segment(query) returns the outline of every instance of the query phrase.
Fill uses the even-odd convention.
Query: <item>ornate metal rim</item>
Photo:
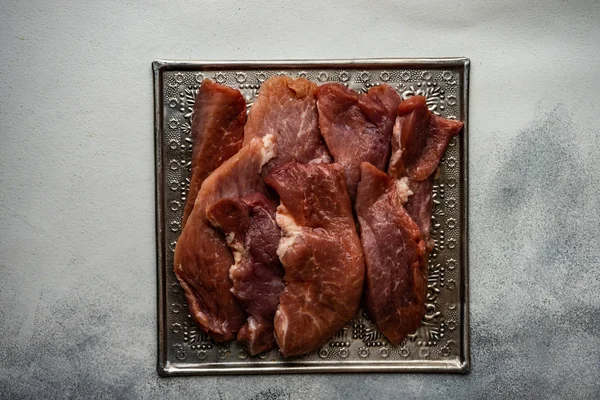
[[[160,376],[227,374],[307,373],[355,372],[424,372],[447,373],[468,373],[471,367],[469,333],[468,237],[468,139],[469,83],[470,59],[460,58],[407,58],[335,60],[289,60],[259,61],[190,61],[158,60],[153,62],[155,138],[156,220],[157,263],[158,281],[157,289],[158,309],[157,317],[158,325],[158,360],[157,370]],[[460,333],[461,337],[459,362],[407,360],[401,365],[391,365],[384,363],[372,363],[365,365],[358,361],[347,361],[338,366],[295,363],[289,366],[284,364],[276,366],[220,367],[218,363],[210,364],[188,364],[184,366],[172,363],[167,358],[166,327],[165,322],[166,300],[165,233],[163,229],[165,220],[164,210],[161,206],[164,200],[163,151],[162,145],[164,133],[162,123],[163,116],[162,89],[163,72],[173,70],[215,70],[227,68],[241,69],[280,68],[344,68],[349,69],[362,68],[366,69],[379,67],[414,68],[435,68],[450,67],[459,68],[462,81],[461,100],[463,104],[461,118],[465,123],[461,152],[462,166],[460,173],[462,185],[460,194],[461,220],[461,242],[460,263],[462,276],[461,283],[461,314]]]

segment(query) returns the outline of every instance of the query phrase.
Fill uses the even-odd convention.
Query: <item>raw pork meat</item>
[[[229,269],[229,275],[233,285],[232,292],[248,315],[248,319],[237,335],[237,340],[253,355],[270,349],[274,346],[273,321],[279,301],[279,296],[284,287],[283,268],[276,253],[280,237],[280,230],[275,221],[276,203],[261,193],[255,193],[242,198],[225,198],[218,201],[207,209],[207,219],[216,227],[222,230],[226,237],[227,243],[233,253],[235,264]]]
[[[347,186],[351,201],[355,200],[357,184],[360,179],[360,163],[366,161],[385,171],[387,167],[390,155],[390,140],[400,99],[396,91],[388,85],[382,85],[371,88],[366,94],[358,94],[354,91],[340,84],[333,83],[320,86],[317,91],[317,104],[319,112],[319,125],[328,148],[336,163],[340,163],[345,169],[347,180]]]
[[[393,131],[392,142],[392,156],[388,171],[392,177],[408,176],[411,180],[422,181],[431,176],[436,169],[452,137],[458,134],[464,125],[462,121],[450,120],[434,115],[428,110],[425,96],[414,96],[402,102],[398,108],[398,114]]]
[[[278,154],[265,168],[265,172],[278,165],[292,161],[297,161],[303,163],[330,162],[330,157],[319,130],[315,91],[317,87],[316,84],[305,79],[295,79],[285,76],[277,76],[267,80],[261,85],[259,94],[249,113],[245,128],[244,145],[256,137],[261,137],[268,134],[273,134],[277,142]]]
[[[399,104],[398,115],[394,128],[392,140],[392,155],[388,171],[389,175],[395,178],[406,176],[410,179],[409,186],[413,194],[406,205],[406,209],[420,229],[430,251],[433,247],[433,243],[430,237],[430,227],[432,211],[432,191],[434,174],[451,138],[459,133],[464,125],[462,121],[448,120],[433,114],[428,110],[425,96],[415,96]]]
[[[338,164],[303,164],[292,162],[273,169],[266,179],[266,183],[274,188],[281,198],[281,204],[278,208],[276,218],[283,234],[277,252],[284,267],[286,286],[280,297],[280,304],[275,316],[275,336],[283,355],[288,356],[300,355],[315,349],[339,330],[357,313],[362,291],[364,276],[364,260],[353,217],[350,200],[346,190],[346,180],[343,167]]]
[[[432,213],[433,175],[422,181],[409,181],[408,187],[412,193],[404,207],[408,213],[420,229],[424,240],[426,242],[428,251],[433,250],[433,241],[430,236],[430,230]]]
[[[182,226],[185,226],[187,220],[193,209],[197,193],[206,177],[226,160],[238,152],[242,145],[244,133],[244,125],[246,121],[246,102],[239,91],[224,85],[217,84],[209,80],[204,80],[200,86],[194,106],[194,112],[192,122],[192,153],[190,186],[183,214]]]
[[[246,315],[230,290],[232,286],[229,276],[229,270],[234,261],[222,235],[208,224],[206,218],[206,208],[224,197],[242,197],[257,192],[264,193],[266,188],[260,174],[263,165],[276,155],[272,134],[254,140],[225,162],[206,178],[199,191],[191,214],[178,240],[175,252],[174,269],[188,301],[190,314],[203,330],[219,341],[233,340],[234,335],[246,321]]]
[[[361,180],[358,185],[356,209],[361,232],[361,239],[366,265],[366,277],[365,300],[367,311],[380,330],[392,344],[397,345],[408,335],[418,328],[425,313],[425,304],[427,285],[426,260],[426,246],[419,229],[402,205],[410,194],[406,184],[407,179],[395,180],[365,161],[361,166]]]

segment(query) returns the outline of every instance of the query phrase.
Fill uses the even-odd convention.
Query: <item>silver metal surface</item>
[[[469,59],[463,58],[441,59],[385,59],[363,60],[206,62],[160,61],[153,62],[155,95],[157,251],[158,267],[158,371],[162,376],[183,375],[327,372],[432,372],[465,373],[470,369],[468,314],[467,165]],[[182,210],[187,196],[191,150],[191,121],[196,92],[201,81],[206,78],[239,89],[251,107],[263,81],[278,74],[307,78],[318,83],[338,82],[362,93],[377,84],[388,83],[405,98],[418,94],[426,96],[430,111],[445,117],[465,120],[465,126],[459,137],[453,139],[440,165],[440,172],[434,184],[434,208],[432,230],[435,246],[429,261],[429,282],[427,309],[421,328],[398,346],[391,346],[362,311],[329,341],[313,352],[302,357],[283,360],[277,349],[251,358],[236,342],[216,344],[197,327],[188,314],[187,304],[173,271],[173,259],[175,244],[180,233]]]

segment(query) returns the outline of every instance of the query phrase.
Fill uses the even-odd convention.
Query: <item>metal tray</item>
[[[156,170],[156,205],[158,280],[158,373],[163,376],[184,375],[329,372],[429,372],[466,373],[470,367],[468,328],[467,175],[468,101],[469,60],[464,58],[441,59],[385,59],[363,60],[207,62],[157,61],[153,63],[155,96]],[[432,232],[436,245],[430,259],[427,312],[420,329],[398,346],[391,346],[362,311],[328,342],[307,356],[284,360],[276,349],[251,358],[236,342],[216,344],[197,327],[188,314],[187,305],[173,271],[174,248],[181,229],[180,222],[189,184],[189,169],[191,153],[190,122],[196,92],[203,79],[208,78],[239,89],[251,106],[264,80],[280,74],[306,78],[318,83],[339,82],[360,92],[380,83],[386,83],[396,88],[403,98],[418,94],[425,95],[431,111],[445,117],[465,120],[465,127],[460,136],[453,139],[440,166],[440,173],[435,183]]]

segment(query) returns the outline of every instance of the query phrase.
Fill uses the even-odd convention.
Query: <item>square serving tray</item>
[[[467,218],[468,186],[468,108],[469,60],[465,58],[446,58],[442,59],[399,59],[292,61],[157,61],[153,62],[155,107],[156,173],[156,217],[158,276],[158,373],[163,376],[186,375],[339,372],[423,372],[466,373],[470,367],[469,343]],[[181,219],[189,185],[189,171],[191,155],[191,117],[197,89],[204,78],[239,89],[250,107],[258,93],[262,82],[274,75],[304,77],[317,83],[339,82],[361,93],[376,85],[386,83],[395,88],[404,99],[416,94],[426,96],[430,111],[444,117],[465,120],[464,131],[452,140],[441,163],[434,187],[434,207],[432,229],[435,246],[429,261],[428,278],[427,312],[420,328],[398,346],[392,346],[379,332],[363,311],[327,342],[313,352],[302,357],[283,359],[277,349],[251,357],[235,342],[217,344],[199,329],[189,315],[186,301],[173,271],[174,249],[181,230]]]

